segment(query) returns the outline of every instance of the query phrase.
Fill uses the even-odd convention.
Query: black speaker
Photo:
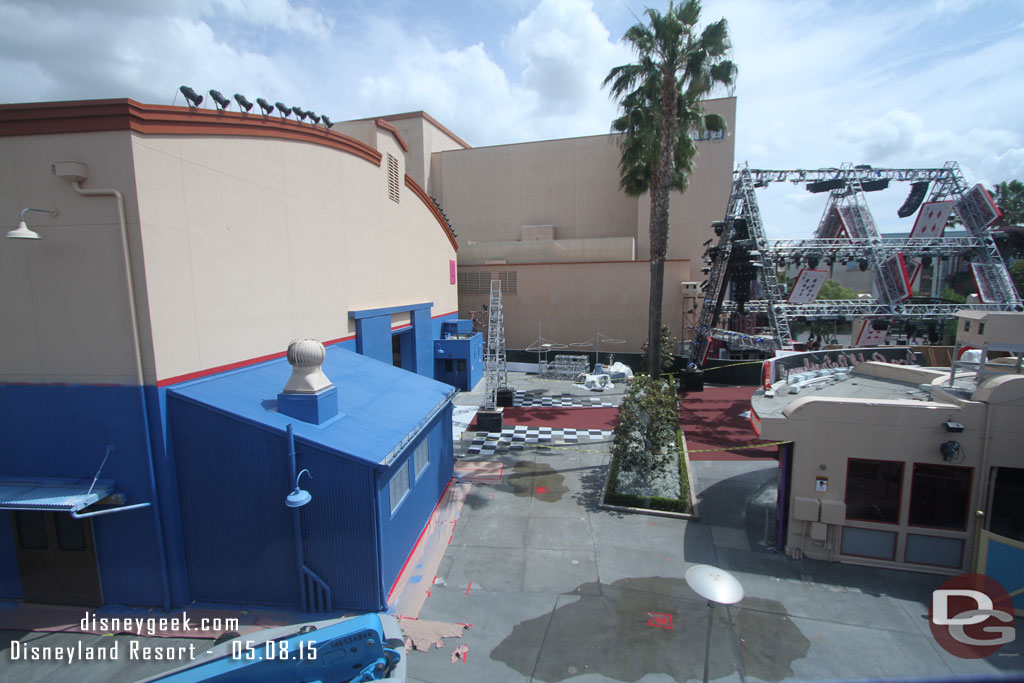
[[[929,185],[929,181],[913,182],[910,191],[906,200],[897,212],[899,217],[904,218],[913,214],[917,211],[924,200],[928,190]]]

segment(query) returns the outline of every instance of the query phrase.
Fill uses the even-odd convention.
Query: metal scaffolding
[[[770,352],[793,344],[791,324],[794,320],[848,319],[857,316],[884,320],[938,320],[952,317],[956,310],[967,308],[978,310],[1024,311],[1024,306],[999,253],[989,227],[992,217],[967,185],[956,162],[948,162],[941,168],[876,168],[846,163],[837,168],[772,170],[752,169],[745,165],[737,169],[724,221],[713,223],[719,241],[705,252],[707,279],[703,284],[703,304],[691,352],[692,361],[702,366],[711,339],[727,341],[734,347]],[[865,198],[866,191],[886,188],[890,182],[908,182],[922,188],[932,187],[927,202],[951,201],[969,236],[948,238],[942,236],[889,239],[881,237]],[[797,304],[788,302],[785,285],[777,282],[778,267],[797,258],[813,264],[857,261],[873,271],[877,298]],[[829,198],[813,239],[767,240],[755,191],[779,182],[818,183],[817,191],[829,191]],[[960,304],[937,302],[920,303],[910,298],[902,263],[902,257],[945,258],[956,256],[969,259],[984,303]],[[748,313],[767,317],[767,331],[734,329]],[[730,282],[737,282],[733,294],[730,298]]]
[[[507,371],[505,338],[503,322],[501,280],[492,280],[490,286],[490,299],[488,309],[488,316],[487,337],[484,358],[486,395],[483,410],[495,410],[497,403],[497,390],[507,387]]]

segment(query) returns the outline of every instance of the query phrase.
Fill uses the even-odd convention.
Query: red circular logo
[[[948,580],[938,589],[934,591],[929,609],[929,623],[933,636],[946,651],[960,658],[975,659],[987,657],[995,653],[1005,644],[1014,640],[1014,606],[1008,592],[995,580],[983,574],[962,574]]]

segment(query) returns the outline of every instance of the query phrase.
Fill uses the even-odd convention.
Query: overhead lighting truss
[[[724,221],[713,224],[719,242],[705,251],[705,267],[709,272],[690,358],[701,366],[710,339],[722,340],[737,348],[769,352],[793,345],[791,322],[798,318],[807,320],[848,319],[859,316],[884,319],[937,320],[952,318],[957,310],[1024,311],[1024,305],[1010,278],[990,230],[991,215],[983,202],[973,201],[978,190],[968,187],[956,162],[949,161],[940,168],[882,168],[846,163],[837,168],[768,170],[742,165],[737,169]],[[952,200],[968,235],[961,237],[882,238],[867,205],[865,193],[879,188],[885,183],[900,182],[930,186],[929,202]],[[782,264],[802,262],[812,264],[856,261],[873,270],[877,298],[788,304],[785,284],[778,281],[777,270]],[[767,240],[755,190],[776,183],[803,184],[811,192],[828,192],[828,201],[813,239]],[[904,258],[937,259],[954,257],[969,260],[988,301],[978,304],[922,303],[912,300]],[[749,289],[737,272],[748,273],[753,272]],[[750,316],[766,318],[767,326],[751,324]],[[764,334],[750,333],[755,328]]]

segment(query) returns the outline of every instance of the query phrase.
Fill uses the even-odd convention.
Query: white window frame
[[[413,456],[415,472],[415,477],[417,481],[430,464],[429,442],[429,438],[424,438],[416,448]]]
[[[411,489],[411,485],[409,475],[409,464],[407,460],[394,473],[388,483],[392,516],[404,500],[408,495]],[[396,493],[400,490],[399,485],[404,487],[396,499]]]

